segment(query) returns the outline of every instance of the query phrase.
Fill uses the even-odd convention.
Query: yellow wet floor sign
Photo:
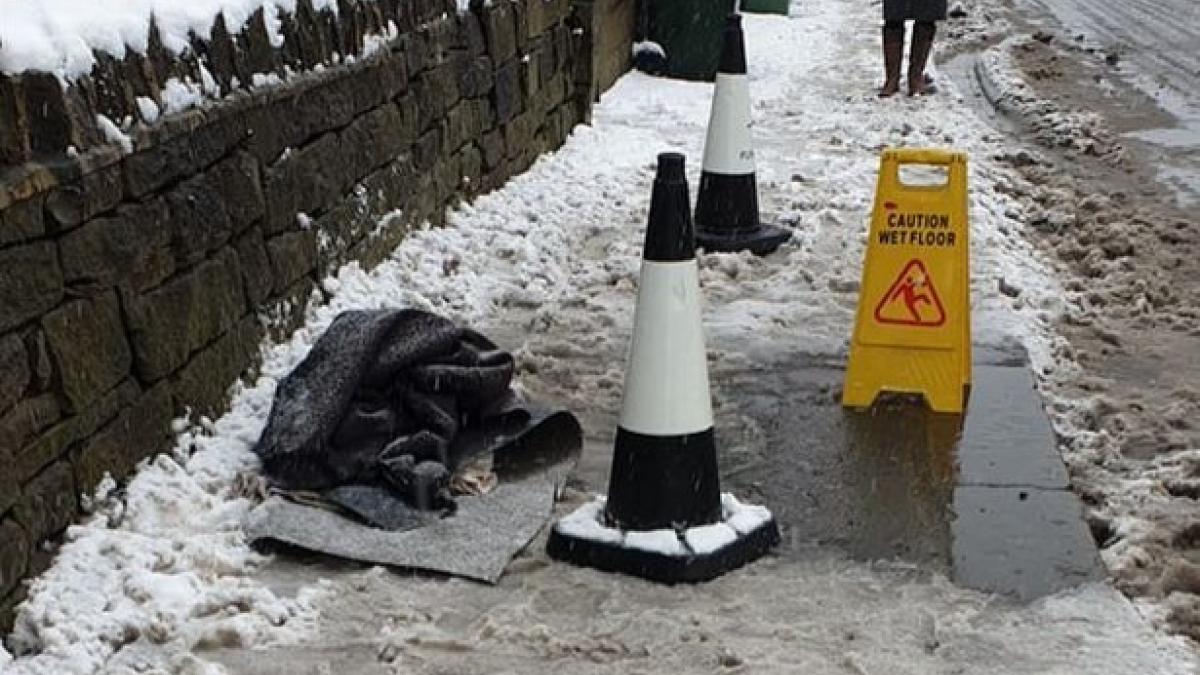
[[[971,377],[969,283],[969,233],[967,203],[966,153],[952,150],[903,148],[883,151],[856,316],[843,390],[843,406],[869,407],[881,392],[921,394],[935,412],[961,413],[965,406]],[[942,180],[901,182],[902,167],[918,171],[927,167]]]

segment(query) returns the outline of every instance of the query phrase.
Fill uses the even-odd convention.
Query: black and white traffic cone
[[[731,495],[720,493],[706,355],[701,319],[701,297],[683,154],[666,153],[659,155],[648,221],[630,357],[628,362],[607,498],[600,497],[555,523],[548,542],[548,553],[556,559],[669,583],[706,581],[758,558],[780,541],[777,523],[766,508],[741,504]]]
[[[740,14],[734,13],[727,17],[708,128],[695,216],[697,244],[706,250],[728,252],[748,250],[757,255],[765,255],[775,250],[791,236],[789,231],[761,222],[760,218],[751,131],[750,103],[744,40]]]

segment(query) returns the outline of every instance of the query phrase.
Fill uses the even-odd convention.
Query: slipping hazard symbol
[[[908,262],[880,300],[874,311],[875,320],[880,323],[924,327],[940,327],[946,322],[946,313],[932,279],[921,260],[914,259]]]

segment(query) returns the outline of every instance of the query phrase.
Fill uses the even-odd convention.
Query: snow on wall
[[[296,0],[190,0],[183,2],[172,0],[112,0],[101,3],[82,3],[71,0],[6,0],[3,10],[4,20],[0,24],[0,72],[10,75],[32,70],[54,73],[67,82],[90,72],[96,63],[95,51],[123,59],[127,50],[146,52],[151,24],[156,26],[164,47],[176,56],[188,49],[191,34],[207,40],[217,16],[223,16],[229,32],[236,33],[245,28],[251,16],[260,9],[264,10],[271,39],[277,47],[283,42],[278,15],[280,11],[296,12]],[[338,12],[336,0],[310,0],[314,9]]]

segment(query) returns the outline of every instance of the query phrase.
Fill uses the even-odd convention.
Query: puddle
[[[727,396],[742,403],[740,413],[758,421],[765,432],[758,458],[726,476],[724,489],[751,493],[774,511],[784,533],[783,556],[802,557],[814,546],[835,546],[860,559],[901,559],[945,574],[965,585],[1030,600],[1104,575],[1078,500],[1070,490],[1051,427],[1042,410],[1025,366],[977,364],[970,406],[965,417],[933,414],[916,405],[887,405],[870,412],[845,411],[829,392],[840,389],[842,370],[799,360],[721,380]]]

